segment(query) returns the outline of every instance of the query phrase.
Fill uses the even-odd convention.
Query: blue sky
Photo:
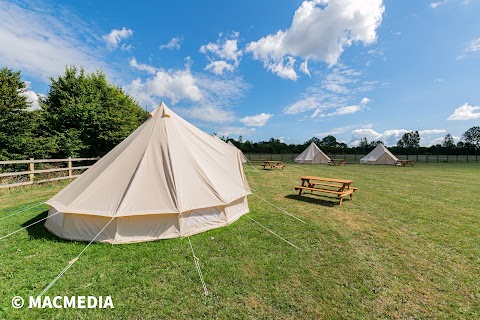
[[[251,1],[90,1],[0,1],[0,65],[22,70],[24,80],[29,82],[29,98],[35,100],[36,94],[45,94],[48,89],[49,78],[62,74],[66,65],[82,66],[89,71],[102,69],[112,83],[122,87],[144,107],[151,111],[162,100],[178,113],[207,132],[257,141],[278,138],[287,143],[300,143],[314,136],[321,138],[330,133],[349,145],[355,145],[359,139],[382,140],[392,146],[406,131],[419,130],[422,145],[437,144],[449,132],[458,141],[467,128],[480,125],[480,91],[477,86],[480,67],[480,0],[413,1],[373,0]]]

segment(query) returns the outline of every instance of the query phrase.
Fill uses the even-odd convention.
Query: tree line
[[[368,142],[367,138],[362,138],[357,146],[350,147],[346,144],[338,141],[334,136],[330,135],[321,139],[314,137],[306,141],[302,144],[286,144],[278,139],[271,138],[269,141],[253,142],[248,140],[244,141],[241,136],[237,141],[227,137],[219,137],[225,141],[231,141],[234,145],[245,153],[299,154],[313,142],[325,152],[331,154],[366,154],[372,151],[378,144],[383,142],[378,140]],[[389,150],[395,154],[408,155],[418,154],[419,155],[425,155],[429,154],[436,155],[473,155],[480,154],[480,126],[474,126],[466,131],[462,136],[462,140],[455,144],[451,134],[446,134],[441,144],[438,144],[427,147],[420,147],[420,136],[418,131],[414,131],[406,132],[399,140],[396,146],[388,146]]]
[[[75,67],[67,67],[64,74],[50,79],[49,88],[45,96],[39,97],[40,109],[34,110],[26,95],[27,89],[26,83],[21,78],[21,72],[3,66],[0,70],[0,160],[36,158],[93,157],[104,155],[125,138],[148,118],[148,112],[142,109],[137,102],[120,88],[109,83],[104,73],[100,71],[89,73]],[[235,140],[225,137],[221,137],[225,142],[229,140],[245,153],[300,153],[313,141],[325,152],[339,154],[364,154],[370,152],[380,141],[369,141],[365,138],[361,139],[358,146],[350,147],[330,135],[321,139],[314,137],[301,144],[286,144],[278,139],[271,138],[267,141],[255,142],[241,139]],[[398,154],[480,154],[480,126],[469,128],[462,136],[462,141],[455,144],[452,136],[447,134],[442,143],[428,147],[419,147],[420,137],[418,131],[406,132],[394,147],[389,147],[392,152]]]

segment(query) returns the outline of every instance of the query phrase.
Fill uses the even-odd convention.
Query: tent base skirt
[[[114,244],[119,244],[152,241],[164,239],[183,237],[192,235],[231,224],[249,212],[247,197],[243,197],[224,207],[213,207],[194,210],[180,214],[154,214],[116,217],[94,241],[103,242]],[[58,212],[54,207],[50,207],[45,227],[51,232],[61,238],[78,241],[91,241],[105,226],[110,221],[111,217],[93,215]]]

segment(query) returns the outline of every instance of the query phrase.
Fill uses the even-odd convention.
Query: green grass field
[[[480,319],[480,164],[419,164],[413,168],[407,167],[352,165],[337,167],[288,164],[285,170],[270,171],[246,169],[250,185],[258,195],[304,220],[303,224],[254,196],[249,196],[250,216],[298,246],[298,251],[245,217],[229,226],[192,236],[191,240],[200,262],[210,295],[204,296],[187,239],[177,239],[125,245],[93,244],[48,292],[48,296],[112,296],[115,309],[13,309],[11,299],[15,296],[37,296],[84,247],[87,243],[64,241],[50,234],[41,223],[0,241],[0,319],[138,319],[183,318],[255,319],[264,318],[287,319]],[[314,175],[355,180],[354,186],[359,188],[352,201],[345,200],[341,208],[333,198],[311,195],[299,197],[292,187],[300,182],[300,175]],[[0,191],[0,219],[25,206],[47,200],[65,186],[64,182]],[[0,237],[46,216],[46,205],[0,220]]]

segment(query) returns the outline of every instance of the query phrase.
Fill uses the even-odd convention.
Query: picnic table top
[[[265,160],[262,162],[269,163],[282,163],[282,161],[276,160]]]
[[[310,180],[323,181],[340,183],[345,184],[350,184],[354,182],[354,180],[337,179],[333,178],[320,177],[312,176],[303,176],[302,175],[301,180]]]
[[[335,161],[340,162],[345,161],[346,163],[346,159],[330,159],[330,161]]]
[[[397,160],[397,162],[403,162],[408,163],[413,161],[411,160]]]

